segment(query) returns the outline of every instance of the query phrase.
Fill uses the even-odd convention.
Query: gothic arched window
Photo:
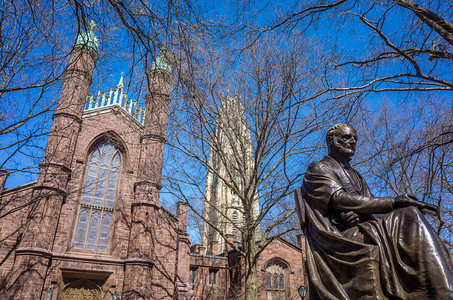
[[[272,289],[272,277],[271,273],[267,273],[266,278],[266,283],[267,289]]]
[[[273,275],[273,284],[272,288],[274,289],[278,289],[278,275],[279,274],[275,273]]]
[[[288,297],[287,290],[288,292],[288,278],[284,278],[289,275],[288,266],[279,259],[274,259],[269,262],[266,268],[266,286],[267,290],[268,298],[273,300],[287,299]]]
[[[74,248],[79,249],[97,251],[106,251],[107,248],[118,182],[121,163],[121,159],[119,151],[109,140],[98,145],[91,153],[89,160],[88,167],[77,224],[74,240]]]

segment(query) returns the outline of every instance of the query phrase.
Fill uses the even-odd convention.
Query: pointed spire
[[[75,42],[74,46],[86,46],[98,53],[99,42],[98,39],[94,33],[97,27],[95,22],[96,21],[92,20],[87,27],[88,30],[82,33],[80,33],[77,37],[76,44]]]
[[[167,55],[167,49],[164,47],[162,47],[160,51],[160,54],[152,64],[150,69],[152,72],[161,71],[168,73],[170,76],[172,72],[172,69],[166,57]]]
[[[124,74],[122,71],[121,76],[121,77],[117,86],[118,90],[119,89],[124,87],[123,80]]]

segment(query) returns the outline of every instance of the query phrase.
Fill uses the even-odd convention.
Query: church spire
[[[172,71],[172,68],[167,58],[167,51],[166,47],[162,47],[160,50],[160,54],[159,55],[156,59],[151,65],[150,71],[153,72],[162,71],[170,75],[171,75]]]
[[[118,89],[124,88],[124,82],[123,84],[124,78],[123,80],[124,74],[122,71],[121,76],[119,82],[117,86],[117,90]]]
[[[79,46],[85,46],[90,48],[96,52],[97,55],[98,53],[99,43],[98,39],[94,33],[95,29],[96,30],[97,26],[94,20],[91,20],[87,27],[87,31],[78,34],[74,47]]]

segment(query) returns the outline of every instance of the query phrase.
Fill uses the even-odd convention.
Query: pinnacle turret
[[[167,58],[167,49],[164,47],[162,47],[159,55],[156,59],[151,65],[150,72],[162,71],[170,75],[172,74],[172,68]]]
[[[74,46],[85,46],[90,48],[96,52],[97,55],[98,53],[99,43],[98,39],[94,33],[97,27],[95,22],[93,19],[89,24],[87,30],[88,31],[83,32],[78,35],[75,43]]]

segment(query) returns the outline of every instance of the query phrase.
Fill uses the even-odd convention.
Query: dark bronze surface
[[[395,197],[374,197],[360,174],[348,164],[350,159],[354,154],[358,135],[350,125],[338,124],[329,129],[326,139],[330,154],[321,160],[310,164],[305,174],[302,187],[295,191],[296,206],[301,224],[307,239],[307,268],[310,284],[310,299],[453,299],[453,266],[452,261],[445,247],[420,210],[436,210],[434,208],[416,200],[415,196],[406,194]],[[384,214],[376,218],[372,214]]]

